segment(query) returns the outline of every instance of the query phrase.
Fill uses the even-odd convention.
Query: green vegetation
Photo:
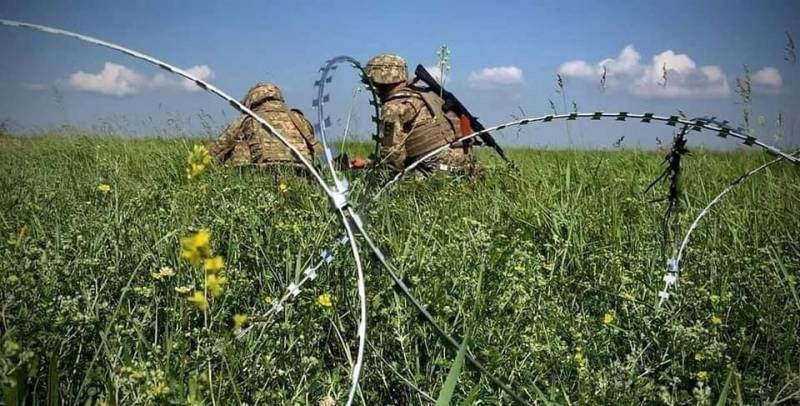
[[[319,189],[300,175],[272,170],[211,168],[188,181],[185,170],[193,142],[185,140],[1,137],[0,146],[0,262],[3,287],[0,296],[0,371],[5,402],[108,404],[180,403],[217,404],[308,404],[342,402],[349,385],[349,353],[355,349],[356,294],[353,261],[345,251],[264,330],[257,327],[240,342],[233,337],[235,314],[260,315],[337,236],[342,228]],[[427,181],[407,180],[366,214],[369,229],[418,296],[453,335],[469,337],[469,350],[529,399],[538,398],[534,384],[554,403],[613,404],[761,403],[796,396],[800,388],[800,303],[796,300],[800,267],[800,187],[797,168],[779,164],[748,181],[723,201],[694,235],[675,295],[663,308],[656,307],[667,255],[660,234],[663,204],[647,202],[666,190],[643,196],[641,191],[659,172],[664,152],[624,151],[598,152],[510,150],[521,172],[509,172],[488,153],[481,155],[485,170],[476,179],[436,177]],[[381,269],[365,252],[370,316],[369,343],[359,399],[369,405],[434,403],[460,356],[445,347],[394,290]],[[695,152],[685,159],[683,225],[734,177],[772,158],[758,152]],[[222,294],[209,297],[205,313],[175,288],[204,289],[204,270],[181,259],[181,239],[196,229],[209,229],[213,253],[224,258]],[[465,364],[455,387],[453,402],[508,403],[508,399]],[[349,174],[358,195],[364,190],[364,173]]]

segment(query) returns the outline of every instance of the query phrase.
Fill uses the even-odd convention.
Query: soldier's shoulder
[[[383,117],[388,120],[407,119],[414,115],[419,109],[418,103],[417,103],[412,99],[392,99],[383,104],[382,111]]]

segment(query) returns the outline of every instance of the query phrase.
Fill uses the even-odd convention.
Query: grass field
[[[192,140],[68,138],[23,139],[0,137],[0,267],[3,285],[0,301],[2,383],[6,403],[27,402],[79,404],[316,404],[321,401],[344,402],[350,380],[349,353],[355,351],[357,308],[353,260],[343,251],[267,329],[256,328],[240,342],[233,337],[234,315],[259,315],[338,235],[342,228],[319,188],[300,176],[267,170],[212,168],[191,181],[184,174]],[[800,266],[800,172],[787,164],[777,164],[731,193],[698,228],[684,262],[676,296],[660,308],[656,306],[668,252],[663,245],[661,223],[664,204],[647,202],[664,194],[664,186],[645,197],[643,188],[660,173],[663,151],[544,151],[510,150],[521,172],[510,172],[483,150],[484,170],[477,179],[444,178],[403,182],[366,215],[368,228],[417,295],[451,334],[461,338],[469,331],[469,349],[493,371],[533,402],[538,387],[550,402],[561,404],[669,404],[738,403],[800,402],[800,300],[797,295]],[[369,303],[368,349],[359,398],[367,404],[424,404],[437,397],[455,356],[392,288],[384,272],[365,252]],[[757,152],[694,152],[685,159],[682,226],[732,179],[772,158]],[[225,259],[224,286],[203,311],[175,288],[204,289],[204,270],[181,259],[181,240],[195,229],[209,229],[213,253]],[[459,378],[457,402],[509,403],[509,399],[468,366]],[[348,174],[358,194],[365,188],[364,173]]]

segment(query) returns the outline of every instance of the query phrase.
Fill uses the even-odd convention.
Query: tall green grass
[[[3,285],[0,308],[3,347],[0,359],[5,400],[43,403],[56,396],[67,403],[145,404],[149,403],[310,404],[324,399],[342,401],[348,383],[348,357],[356,342],[354,263],[344,252],[268,328],[255,330],[240,342],[232,337],[232,315],[263,313],[290,282],[334,240],[341,228],[322,193],[309,181],[290,171],[215,168],[191,183],[183,175],[191,140],[64,138],[0,138],[0,260]],[[518,149],[509,152],[521,171],[510,172],[490,154],[480,154],[484,169],[475,179],[438,177],[404,182],[365,215],[370,230],[418,296],[452,334],[460,336],[469,328],[469,350],[529,399],[537,399],[534,384],[555,404],[681,404],[741,398],[746,405],[778,400],[800,390],[797,287],[800,274],[800,190],[797,168],[779,164],[746,182],[717,207],[696,232],[683,267],[676,295],[662,308],[655,307],[666,260],[660,224],[664,207],[651,202],[664,188],[644,197],[641,190],[660,172],[661,151],[545,151]],[[370,349],[360,391],[367,404],[426,404],[437,397],[456,358],[398,295],[375,262],[367,261]],[[683,225],[732,178],[771,158],[760,153],[696,151],[685,159]],[[227,259],[225,293],[212,301],[207,320],[174,287],[203,285],[199,274],[180,259],[179,239],[193,228],[210,228],[215,250]],[[458,376],[451,401],[510,402],[466,365]],[[150,276],[163,266],[173,266],[177,275],[160,281]],[[349,175],[357,193],[367,186],[364,172]],[[316,300],[323,293],[332,294],[333,308],[322,307]],[[112,186],[108,194],[97,191],[101,182]]]

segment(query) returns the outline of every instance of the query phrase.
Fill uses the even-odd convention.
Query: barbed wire
[[[573,112],[562,114],[554,114],[536,117],[527,117],[497,125],[462,137],[441,146],[423,155],[408,165],[378,191],[378,195],[382,194],[387,189],[425,161],[460,142],[472,139],[486,133],[502,130],[509,127],[523,126],[538,123],[546,123],[558,120],[574,120],[581,119],[600,120],[604,118],[613,118],[617,121],[625,121],[629,119],[638,119],[642,123],[663,122],[667,125],[674,127],[678,124],[688,125],[691,130],[699,132],[704,129],[715,133],[722,138],[732,137],[742,140],[746,146],[757,146],[774,155],[779,155],[795,165],[800,165],[800,159],[792,156],[771,145],[767,144],[748,134],[742,134],[741,129],[735,129],[725,124],[721,124],[712,119],[701,118],[687,119],[675,115],[667,116],[662,116],[647,112],[643,113],[615,112]]]
[[[677,254],[674,258],[674,271],[676,278],[680,267],[680,263],[683,258],[686,249],[688,245],[692,234],[697,228],[701,219],[711,212],[712,208],[721,201],[722,198],[747,179],[775,164],[785,159],[782,155],[757,167],[738,177],[731,182],[702,209],[692,222],[681,242]],[[790,154],[794,156],[800,156],[800,150]]]
[[[51,34],[66,36],[86,42],[121,52],[132,57],[155,65],[162,69],[190,80],[197,86],[227,101],[234,109],[252,118],[290,150],[310,172],[328,197],[340,216],[349,241],[359,277],[359,292],[361,300],[362,318],[358,331],[359,339],[357,364],[351,375],[351,388],[347,404],[352,404],[354,394],[357,389],[360,375],[360,363],[363,359],[366,333],[366,302],[365,285],[362,265],[356,242],[345,209],[350,203],[345,192],[341,191],[339,183],[335,189],[330,188],[316,169],[283,135],[264,119],[257,115],[246,106],[216,87],[183,70],[156,58],[120,45],[77,33],[47,26],[16,21],[0,19],[0,25],[19,28],[27,28]],[[300,293],[297,286],[291,286],[287,294],[295,296]],[[308,274],[306,278],[314,279]]]
[[[644,124],[659,120],[670,126],[682,125],[678,140],[673,144],[673,149],[680,149],[679,155],[683,155],[685,151],[686,136],[690,129],[698,132],[703,128],[717,133],[723,138],[727,138],[728,135],[745,140],[745,145],[762,147],[768,152],[779,155],[781,160],[786,159],[785,153],[774,147],[762,143],[753,137],[740,134],[741,129],[733,129],[712,119],[701,118],[688,120],[675,116],[658,116],[652,113],[629,113],[625,112],[615,113],[594,112],[592,113],[575,113],[525,118],[505,123],[471,134],[453,142],[454,143],[475,137],[485,132],[494,131],[513,126],[522,126],[535,123],[545,123],[560,119],[573,120],[579,118],[589,118],[594,121],[603,118],[614,118],[618,121],[624,121],[628,118],[640,119]],[[442,329],[425,307],[413,295],[408,287],[394,272],[386,257],[367,234],[362,222],[358,220],[356,227],[382,265],[388,272],[395,285],[432,326],[438,335],[453,348],[458,348],[460,343]],[[369,207],[380,199],[383,194],[400,180],[403,176],[421,163],[449,147],[449,143],[415,160],[367,200],[364,206]],[[483,365],[469,354],[468,361],[497,386],[521,403],[526,403],[501,380],[487,371]],[[677,185],[678,177],[674,166],[680,166],[680,160],[671,159],[667,158],[668,166],[663,175],[669,177],[671,186],[668,198],[677,198]],[[677,262],[673,256],[667,261],[667,271],[664,278],[668,286],[659,295],[675,285],[677,278]],[[350,218],[361,218],[349,206]],[[709,124],[719,124],[713,127]],[[670,176],[670,171],[676,173]],[[798,164],[794,158],[793,163]]]
[[[662,122],[669,126],[684,125],[681,138],[685,137],[686,128],[698,132],[705,129],[715,133],[722,138],[732,137],[742,140],[744,144],[751,147],[758,146],[770,154],[777,155],[782,160],[786,160],[800,167],[800,159],[773,146],[762,142],[749,134],[743,134],[743,129],[730,127],[726,121],[719,121],[715,118],[704,118],[686,119],[679,116],[660,116],[653,113],[636,113],[622,112],[614,113],[604,112],[582,113],[574,112],[567,114],[556,114],[537,117],[524,118],[508,122],[485,129],[460,138],[448,144],[443,145],[425,154],[407,166],[379,190],[372,198],[376,199],[400,180],[404,176],[423,162],[440,153],[456,143],[474,138],[484,133],[501,130],[508,127],[529,125],[535,123],[546,123],[558,120],[575,120],[581,118],[588,118],[592,120],[600,120],[604,118],[613,118],[625,122],[628,118],[639,119],[641,123]],[[659,304],[663,304],[669,297],[671,288],[676,286],[679,270],[679,257],[674,254],[667,259],[666,271],[663,280],[666,286],[658,294],[660,299]],[[672,184],[676,185],[678,179],[676,175]],[[682,149],[685,144],[685,139],[681,144]],[[678,251],[683,250],[683,245]]]
[[[318,115],[317,129],[323,144],[325,161],[334,183],[333,187],[329,186],[312,164],[269,123],[233,98],[214,86],[176,67],[148,55],[125,47],[84,35],[47,26],[0,19],[0,24],[12,27],[28,28],[48,33],[66,36],[115,50],[155,65],[169,72],[186,78],[199,87],[226,100],[234,109],[252,118],[273,135],[292,152],[311,173],[341,217],[345,232],[331,249],[322,251],[320,260],[313,266],[306,268],[301,279],[289,285],[284,295],[274,301],[269,311],[262,318],[267,319],[280,312],[291,299],[299,295],[305,284],[314,280],[323,266],[333,261],[337,249],[349,242],[356,263],[361,314],[358,329],[359,342],[357,361],[353,368],[347,404],[351,404],[358,386],[366,338],[366,289],[362,265],[354,234],[353,225],[362,236],[372,252],[386,270],[393,282],[433,327],[437,334],[453,348],[458,348],[461,344],[445,332],[428,311],[411,293],[407,285],[397,275],[385,255],[369,235],[360,216],[354,209],[348,197],[349,186],[338,177],[333,164],[333,156],[326,139],[325,128],[330,126],[330,118],[324,116],[324,105],[330,98],[324,92],[324,84],[330,82],[330,72],[334,70],[337,64],[346,63],[361,71],[362,79],[366,76],[359,63],[352,58],[344,56],[331,59],[322,70],[322,79],[314,84],[319,88],[316,103]],[[785,160],[800,166],[800,159],[762,142],[740,129],[731,128],[724,122],[701,118],[689,120],[676,116],[658,116],[652,113],[605,112],[583,113],[574,112],[521,119],[491,127],[460,138],[450,144],[444,145],[426,154],[413,162],[382,187],[367,202],[367,206],[379,199],[382,194],[418,165],[456,143],[467,140],[492,131],[498,131],[508,127],[563,120],[615,118],[618,122],[629,119],[639,119],[644,123],[659,121],[672,126],[679,124],[694,131],[709,130],[723,138],[732,137],[742,140],[745,145],[757,146],[779,157],[740,177],[720,193],[700,214],[691,225],[676,255],[668,263],[668,276],[674,273],[674,279],[665,279],[667,287],[674,286],[680,259],[691,235],[699,222],[723,196],[748,177],[781,160]],[[520,403],[528,404],[500,379],[488,372],[485,368],[472,354],[467,354],[467,360],[498,387]],[[376,111],[377,137],[380,137],[380,105],[373,86],[368,84]],[[240,338],[256,324],[264,321],[257,317],[251,326],[239,332]]]

